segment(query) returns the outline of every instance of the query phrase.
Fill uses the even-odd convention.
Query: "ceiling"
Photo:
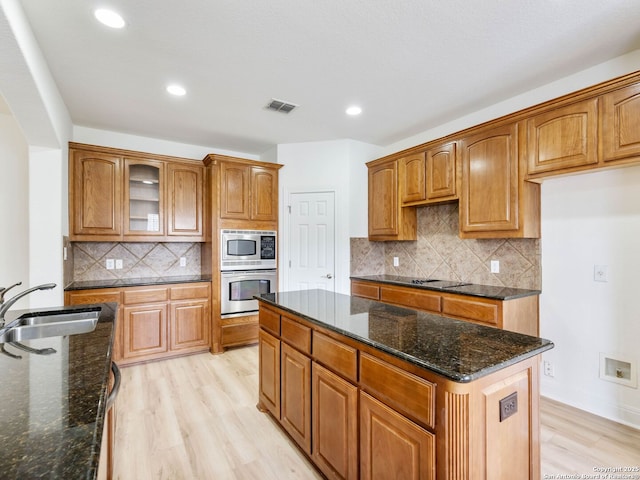
[[[178,2],[171,0],[62,0],[56,1],[20,0],[75,125],[79,125],[255,154],[263,153],[277,144],[348,138],[383,146],[623,54],[640,48],[640,2],[636,0],[439,0],[286,0],[252,1],[193,0]],[[123,30],[112,30],[94,21],[93,9],[106,4],[119,12],[128,24]],[[288,115],[263,108],[273,97],[300,105]],[[170,97],[164,87],[173,81],[182,84],[189,92],[183,97]],[[345,115],[346,107],[358,103],[364,112],[355,118]]]

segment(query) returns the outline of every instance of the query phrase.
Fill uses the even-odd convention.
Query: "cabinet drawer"
[[[377,285],[366,283],[357,282],[353,281],[351,285],[351,295],[356,296],[378,300],[380,297],[380,289]]]
[[[123,303],[126,305],[156,302],[166,302],[168,299],[168,295],[167,288],[152,288],[148,289],[135,289],[137,290],[124,289],[123,294]]]
[[[313,332],[313,357],[320,363],[351,381],[357,382],[357,350],[333,339],[321,333]]]
[[[435,385],[421,378],[404,371],[394,366],[365,353],[360,354],[360,383],[363,388],[400,412],[431,428],[434,428],[435,398]]]
[[[187,299],[208,298],[209,296],[209,284],[187,284],[187,285],[172,287],[170,289],[170,296],[171,300],[183,300]]]
[[[444,296],[442,303],[442,314],[478,321],[492,325],[498,325],[499,315],[499,311],[498,304],[490,301],[472,300]]]
[[[75,291],[66,292],[66,298],[65,303],[71,305],[92,304],[99,303],[120,302],[120,290],[101,290],[88,290],[73,292]]]
[[[285,341],[292,346],[304,353],[309,354],[311,353],[311,329],[301,324],[296,321],[285,316],[281,316],[281,339]]]
[[[259,323],[261,327],[274,334],[278,337],[280,334],[280,315],[276,312],[265,307],[261,306],[259,312]]]
[[[412,291],[407,289],[382,286],[380,289],[380,300],[384,302],[393,303],[429,311],[440,312],[441,306],[441,295],[424,291],[418,291],[415,289]]]

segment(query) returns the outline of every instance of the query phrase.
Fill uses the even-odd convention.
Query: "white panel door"
[[[312,193],[295,193],[290,195],[289,251],[289,290],[302,290],[319,288],[335,292],[335,261],[334,257],[335,249],[335,229],[334,192],[314,192]]]

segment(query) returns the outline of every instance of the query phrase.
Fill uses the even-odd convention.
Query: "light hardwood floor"
[[[122,480],[169,479],[263,480],[312,479],[321,478],[269,417],[257,410],[257,346],[231,350],[222,355],[202,354],[122,369],[122,384],[116,404],[117,424],[114,476]],[[595,416],[543,398],[541,417],[542,478],[564,474],[592,475],[594,467],[640,466],[640,431]]]

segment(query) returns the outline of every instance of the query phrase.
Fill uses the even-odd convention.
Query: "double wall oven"
[[[277,241],[277,235],[275,231],[242,230],[221,230],[220,254],[221,258],[221,317],[226,318],[233,316],[249,315],[258,311],[258,302],[252,296],[264,293],[275,292],[277,280]]]

